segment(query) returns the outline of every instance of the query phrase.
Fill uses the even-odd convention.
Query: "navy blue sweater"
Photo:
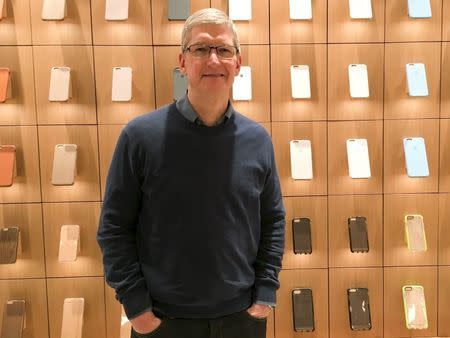
[[[270,136],[260,125],[235,112],[226,122],[214,127],[207,127],[190,122],[180,114],[174,103],[156,111],[134,119],[123,130],[118,140],[109,171],[97,238],[103,253],[106,282],[116,290],[117,299],[123,304],[128,317],[132,318],[146,310],[156,308],[168,316],[190,318],[215,318],[245,309],[255,301],[274,303],[284,246],[285,215]]]

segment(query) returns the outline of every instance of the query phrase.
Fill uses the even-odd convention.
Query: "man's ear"
[[[186,73],[185,70],[186,72],[185,65],[185,55],[184,53],[180,53],[178,57],[179,67],[180,70],[183,75],[187,74]]]
[[[239,73],[241,68],[241,66],[242,61],[241,54],[237,54],[236,59],[236,64],[235,75],[236,77]]]

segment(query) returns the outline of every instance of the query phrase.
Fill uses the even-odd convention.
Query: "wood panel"
[[[385,195],[384,228],[384,262],[385,266],[408,266],[431,265],[437,265],[438,231],[438,194],[409,194],[405,195]],[[427,244],[427,251],[423,252],[410,252],[407,247],[405,232],[405,228],[404,217],[411,214],[417,215],[422,215],[424,224]]]
[[[32,41],[33,45],[92,45],[92,30],[91,23],[90,0],[66,0],[67,8],[67,14],[65,18],[59,21],[51,20],[42,20],[41,15],[44,0],[30,0],[31,10],[31,15]]]
[[[353,42],[384,42],[384,31],[385,17],[384,19],[385,4],[384,0],[371,0],[373,19],[354,19],[350,18],[350,10],[348,1],[332,0],[328,0],[328,42],[332,43]]]
[[[99,176],[98,151],[97,126],[39,126],[40,159],[41,177],[43,201],[48,202],[77,201],[100,201]],[[51,180],[53,164],[54,148],[56,144],[77,144],[77,158],[76,162],[77,170],[77,174],[73,185],[65,186],[66,185],[56,186],[51,184]]]
[[[152,45],[151,14],[150,1],[146,0],[137,0],[129,1],[128,14],[128,19],[119,21],[115,20],[105,20],[105,12],[106,0],[91,0],[92,17],[93,39],[95,45]]]
[[[384,55],[384,46],[381,44],[347,44],[343,45],[328,45],[328,120],[356,120],[383,119],[383,77]],[[348,71],[349,64],[364,64],[367,66],[369,89],[369,98],[352,98],[350,95],[350,89]]]
[[[439,267],[438,271],[439,277],[439,283],[438,290],[439,294],[438,301],[438,336],[450,336],[450,311],[448,305],[448,301],[450,298],[450,289],[448,286],[448,282],[450,279],[450,266],[446,266],[444,267]]]
[[[439,149],[440,153],[439,168],[439,192],[450,192],[450,119],[440,119],[440,140]]]
[[[43,338],[49,338],[48,323],[47,301],[46,286],[45,279],[19,279],[15,280],[0,280],[0,305],[3,313],[4,305],[8,300],[20,300],[22,299],[26,301],[26,327],[23,332],[22,338],[32,338],[36,337]],[[0,328],[2,320],[3,315],[0,318]]]
[[[258,0],[252,2],[252,19],[248,21],[243,21],[235,20],[234,23],[236,27],[239,38],[241,44],[269,44],[269,0]],[[211,0],[211,7],[219,9],[223,11],[229,15],[228,6],[228,0]]]
[[[384,268],[384,337],[388,338],[393,337],[422,337],[437,336],[437,288],[438,284],[437,273],[437,267],[397,267],[393,268]],[[428,329],[418,330],[410,330],[406,328],[403,304],[402,285],[419,285],[423,286],[424,290],[428,323]]]
[[[328,246],[329,250],[329,267],[382,267],[383,242],[382,195],[363,195],[361,196],[337,196],[329,197],[329,242]],[[348,218],[359,216],[366,217],[369,246],[369,251],[365,253],[352,253],[350,249],[350,243],[348,225]]]
[[[450,194],[439,194],[439,230],[438,245],[439,249],[438,258],[438,263],[441,265],[450,265],[450,235],[449,237],[450,229],[450,221],[449,223],[450,215]],[[447,281],[450,281],[448,278]]]
[[[34,57],[36,92],[36,100],[38,124],[97,124],[95,100],[93,54],[92,47],[86,46],[36,46],[33,47]],[[63,67],[61,66],[71,67],[70,77],[71,81],[72,95],[67,102],[52,102],[48,101],[51,72],[51,67]]]
[[[279,275],[281,287],[277,292],[277,306],[275,309],[275,323],[276,337],[289,338],[297,338],[301,337],[316,338],[328,337],[329,324],[328,319],[328,269],[297,269],[295,270],[282,270]],[[315,330],[311,332],[294,332],[293,320],[292,290],[296,288],[308,288],[312,289],[315,327]]]
[[[272,117],[272,121],[287,121],[326,120],[327,113],[326,109],[327,91],[326,80],[327,82],[327,63],[326,59],[327,51],[327,45],[271,45],[271,69]],[[310,75],[311,99],[296,99],[292,98],[291,89],[290,65],[309,65]]]
[[[0,187],[0,203],[17,203],[40,202],[41,198],[39,179],[39,168],[37,126],[23,126],[19,127],[0,127],[0,145],[16,145],[16,177],[13,178],[13,185],[9,187]]]
[[[31,45],[31,26],[30,22],[31,20],[29,8],[29,1],[17,0],[6,0],[4,4],[7,8],[6,12],[6,16],[1,18],[1,25],[2,29],[0,32],[0,45]]]
[[[383,128],[382,121],[356,121],[352,122],[332,122],[328,123],[328,139],[333,141],[328,143],[328,182],[329,194],[377,194],[382,193],[382,173],[383,163],[382,159],[383,143]],[[371,177],[357,179],[349,177],[349,172],[346,142],[347,139],[360,139],[358,138],[366,139],[368,144],[369,159],[370,163]]]
[[[326,135],[326,122],[274,122],[272,125],[272,133],[276,162],[282,190],[283,196],[327,195],[327,169],[326,146],[327,142]],[[307,180],[294,180],[291,176],[290,151],[290,140],[306,139],[311,141],[312,155],[313,179]]]
[[[329,286],[333,290],[330,294],[330,338],[353,337],[370,337],[383,338],[383,272],[382,268],[365,268],[363,269],[330,269],[329,276]],[[370,330],[362,331],[353,331],[350,326],[347,290],[351,288],[367,288],[369,295],[369,302],[371,321],[372,326]]]
[[[21,248],[18,254],[15,264],[4,264],[0,265],[0,279],[29,278],[45,278],[45,273],[44,250],[41,204],[0,204],[0,228],[15,226],[19,227],[20,231],[20,236]]]
[[[11,76],[11,98],[8,98],[4,103],[0,103],[0,125],[15,125],[36,124],[35,93],[34,81],[30,80],[30,77],[33,73],[33,56],[31,47],[17,47],[0,47],[1,58],[0,63],[0,68],[9,68]],[[3,29],[3,19],[1,23]]]
[[[426,119],[422,120],[394,120],[384,122],[384,193],[414,193],[437,192],[438,186],[439,136],[439,120],[435,119]],[[430,176],[426,177],[408,177],[406,170],[406,165],[403,147],[403,139],[408,137],[424,137],[425,143]]]
[[[450,42],[442,42],[442,59],[440,79],[441,83],[441,107],[440,105],[441,110],[440,117],[443,118],[450,118]],[[444,3],[448,3],[447,1]],[[450,7],[449,12],[450,14]]]
[[[384,113],[385,119],[414,118],[439,118],[440,82],[440,62],[441,48],[440,43],[402,43],[400,44],[386,44],[385,49],[385,90]],[[425,67],[429,96],[421,97],[413,97],[408,95],[408,90],[406,72],[406,63],[423,63]],[[400,4],[404,1],[396,1]]]
[[[327,43],[327,0],[316,0],[311,2],[312,4],[312,20],[294,20],[290,19],[289,6],[289,1],[270,1],[270,40],[272,44],[289,43]]]
[[[432,15],[432,17],[424,19],[410,18],[408,14],[408,1],[386,0],[386,42],[395,42],[400,41],[404,42],[409,41],[438,41],[441,39],[442,9],[442,0],[430,0]]]
[[[51,278],[47,279],[48,308],[49,318],[50,338],[61,338],[61,331],[64,299],[69,298],[84,298],[84,309],[82,335],[83,338],[106,338],[105,307],[105,299],[103,278],[99,277],[92,277],[88,278],[82,277],[76,278]]]
[[[328,266],[327,257],[328,252],[327,241],[327,201],[326,197],[285,197],[283,201],[286,211],[285,246],[282,265],[284,269],[307,268],[325,268]],[[293,218],[301,218],[310,218],[311,234],[311,244],[312,250],[311,254],[294,254],[292,223]]]
[[[151,111],[155,109],[154,88],[153,55],[153,51],[151,47],[121,46],[94,46],[97,104],[98,124],[124,124],[128,122],[133,118]],[[130,102],[112,102],[112,76],[114,67],[132,67],[132,97]]]
[[[44,226],[45,240],[46,272],[48,277],[64,277],[87,276],[103,276],[103,268],[101,252],[96,239],[98,222],[100,214],[100,202],[91,202],[89,203],[47,203],[43,204]],[[80,240],[79,245],[80,249],[75,262],[59,262],[58,259],[61,225],[78,225],[80,228]]]

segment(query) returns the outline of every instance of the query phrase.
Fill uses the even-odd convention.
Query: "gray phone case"
[[[173,70],[173,100],[175,101],[179,98],[186,94],[187,89],[188,85],[187,77],[182,74],[181,73],[178,67]]]
[[[190,13],[190,0],[168,0],[168,19],[171,20],[185,20],[189,17]]]
[[[12,264],[16,263],[19,238],[19,227],[9,227],[0,229],[0,264]]]
[[[0,338],[21,338],[24,326],[25,312],[26,311],[25,304],[25,300],[10,300],[4,305],[3,312],[3,317],[1,330],[0,334]]]

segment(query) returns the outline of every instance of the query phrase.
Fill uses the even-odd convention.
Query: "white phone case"
[[[68,67],[52,67],[51,72],[50,82],[49,89],[49,95],[48,99],[52,102],[63,102],[68,101],[71,95],[71,69]]]
[[[350,93],[351,98],[369,98],[369,90],[368,75],[367,66],[364,64],[351,64],[348,66],[348,70]]]
[[[252,19],[252,0],[229,0],[228,5],[229,3],[229,16],[231,20],[243,20],[248,21]]]
[[[412,18],[431,18],[432,14],[430,0],[408,0],[408,15]]]
[[[368,144],[366,139],[348,139],[346,142],[348,164],[349,170],[349,176],[352,178],[370,178],[371,174],[370,163],[368,149]]]
[[[60,241],[59,246],[58,261],[63,262],[72,262],[76,261],[80,248],[80,229],[78,225],[62,225],[60,232]]]
[[[108,20],[128,20],[129,0],[106,0],[105,13],[105,19]]]
[[[112,86],[112,101],[125,102],[131,101],[132,97],[132,67],[113,67]]]
[[[410,138],[404,138],[403,142],[405,157],[407,173],[409,177],[429,177],[429,170],[425,142],[424,138],[420,137],[412,137]]]
[[[313,177],[312,159],[311,140],[290,140],[290,149],[291,171],[291,177],[294,179],[312,179]]]
[[[310,73],[308,65],[291,65],[290,69],[291,73],[291,94],[293,98],[304,99],[311,98],[310,79]]]
[[[61,330],[61,338],[82,338],[83,319],[84,309],[84,298],[67,298],[64,300],[63,311],[62,323]]]
[[[373,17],[372,10],[371,0],[349,0],[350,18],[355,19],[369,19]]]
[[[308,20],[312,19],[312,3],[311,5],[312,0],[289,0],[290,15],[290,19],[295,20]]]
[[[234,101],[247,100],[252,100],[252,84],[251,71],[251,67],[247,66],[241,66],[239,74],[235,77],[233,85],[232,93]]]
[[[74,184],[76,173],[77,144],[58,144],[55,146],[54,155],[52,177],[51,183],[54,185],[70,185]]]
[[[43,0],[43,4],[41,16],[42,20],[63,20],[66,15],[67,7],[66,0]]]
[[[425,65],[422,63],[410,63],[406,65],[407,80],[408,88],[408,92],[410,96],[429,96],[428,90],[426,74]]]

